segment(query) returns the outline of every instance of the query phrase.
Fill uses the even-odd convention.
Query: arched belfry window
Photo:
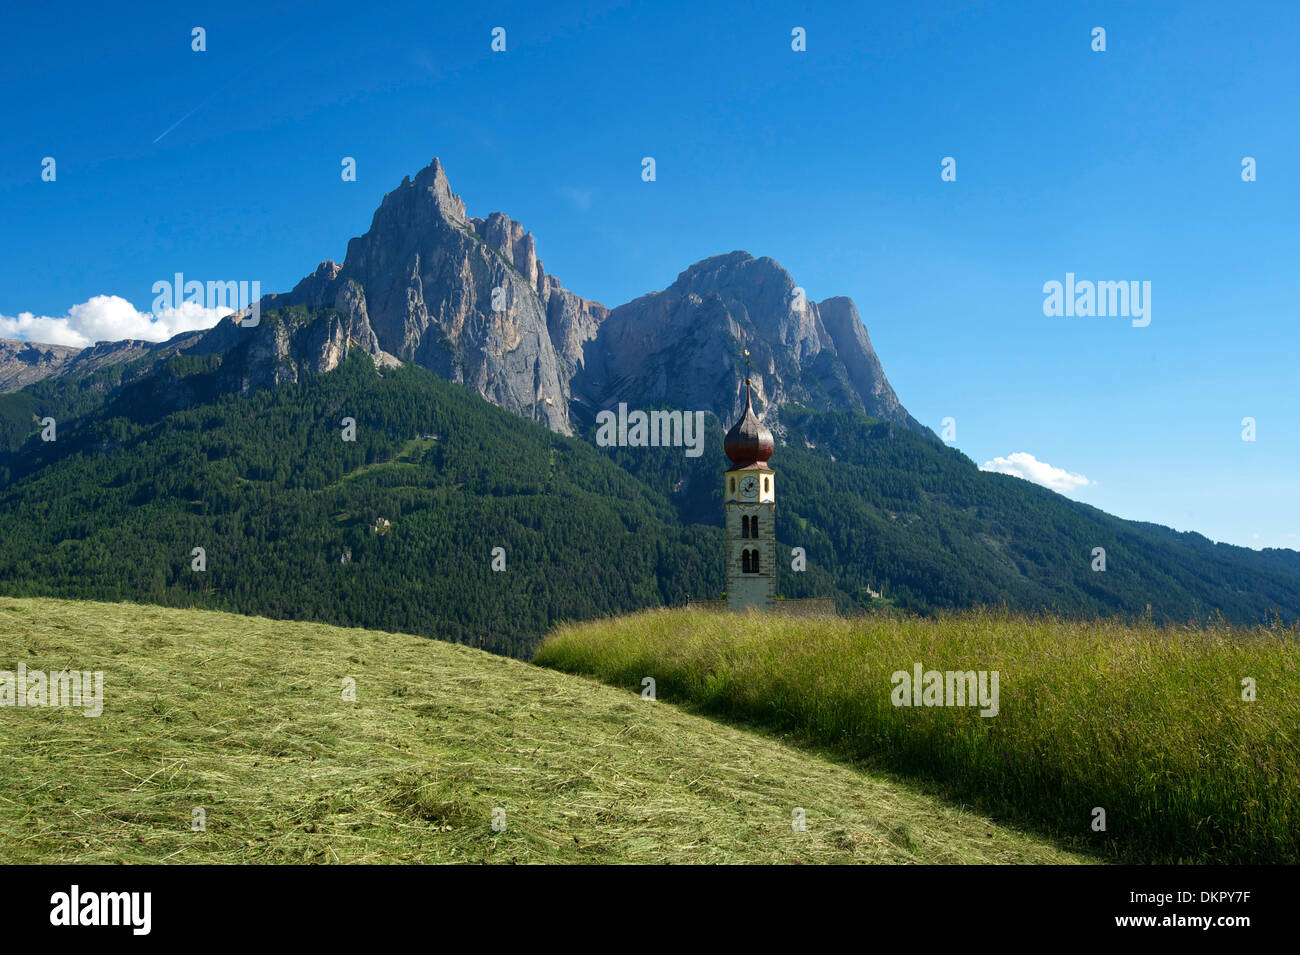
[[[756,538],[759,536],[758,523],[758,516],[754,515],[751,519],[750,529],[752,537]]]
[[[735,477],[731,477],[729,486],[731,494],[735,492]]]
[[[751,573],[750,564],[750,551],[747,549],[742,551],[742,573]]]
[[[751,562],[751,573],[760,573],[760,556],[759,551],[756,549],[752,551]]]
[[[764,479],[764,491],[766,492],[770,491],[770,478],[766,477]]]

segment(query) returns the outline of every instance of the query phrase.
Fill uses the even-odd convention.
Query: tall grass
[[[544,641],[534,662],[640,691],[644,676],[655,679],[658,698],[793,734],[799,741],[917,779],[998,819],[1036,826],[1074,848],[1086,847],[1121,862],[1300,863],[1300,633],[1295,629],[1183,628],[1101,621],[1085,623],[977,611],[933,619],[890,617],[800,619],[662,610],[561,628]],[[894,706],[891,675],[919,663],[927,670],[999,670],[999,715],[981,718],[978,708]],[[1255,680],[1257,700],[1242,700],[1244,678]],[[1094,829],[1097,808],[1105,811],[1105,831]]]

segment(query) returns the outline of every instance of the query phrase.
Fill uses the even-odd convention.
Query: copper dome
[[[751,468],[768,469],[766,462],[774,452],[774,441],[772,433],[757,419],[752,409],[750,379],[745,380],[745,406],[741,417],[726,434],[724,441],[724,449],[734,469],[746,469]]]

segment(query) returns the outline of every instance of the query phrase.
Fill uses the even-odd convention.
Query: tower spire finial
[[[767,470],[766,462],[774,450],[774,441],[771,431],[762,425],[754,413],[752,401],[752,388],[750,380],[746,378],[744,388],[744,402],[740,417],[724,437],[724,450],[735,469],[754,467]]]

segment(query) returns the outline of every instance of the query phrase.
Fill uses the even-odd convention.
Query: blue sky
[[[0,316],[61,316],[98,295],[117,295],[148,312],[154,283],[179,271],[198,278],[259,279],[264,291],[284,290],[363,231],[382,195],[438,155],[473,216],[501,209],[534,231],[545,267],[576,293],[613,305],[668,284],[694,260],[739,248],[778,259],[815,300],[842,293],[855,299],[895,390],[911,412],[934,429],[955,418],[955,444],[979,463],[1021,452],[1092,481],[1070,495],[1114,513],[1249,546],[1300,547],[1300,434],[1296,374],[1300,350],[1300,130],[1300,9],[1292,2],[919,2],[891,4],[595,4],[555,13],[550,4],[207,4],[6,8],[0,27],[5,145],[0,151]],[[1042,286],[1070,272],[1080,279],[1151,281],[1151,325],[1135,329],[1126,318],[1045,317]],[[340,180],[341,157],[357,158],[357,182]],[[641,157],[656,157],[657,181],[641,181]],[[957,181],[940,181],[940,160],[957,159]],[[191,51],[192,27],[206,28],[207,52]],[[489,49],[494,26],[506,28],[506,53]],[[1241,181],[1244,156],[1256,158],[1258,181]],[[806,29],[807,52],[791,51],[793,27]],[[41,182],[43,157],[56,158],[57,180]],[[1106,53],[1090,49],[1095,26],[1106,28]],[[1242,441],[1242,418],[1256,419],[1257,441]]]

